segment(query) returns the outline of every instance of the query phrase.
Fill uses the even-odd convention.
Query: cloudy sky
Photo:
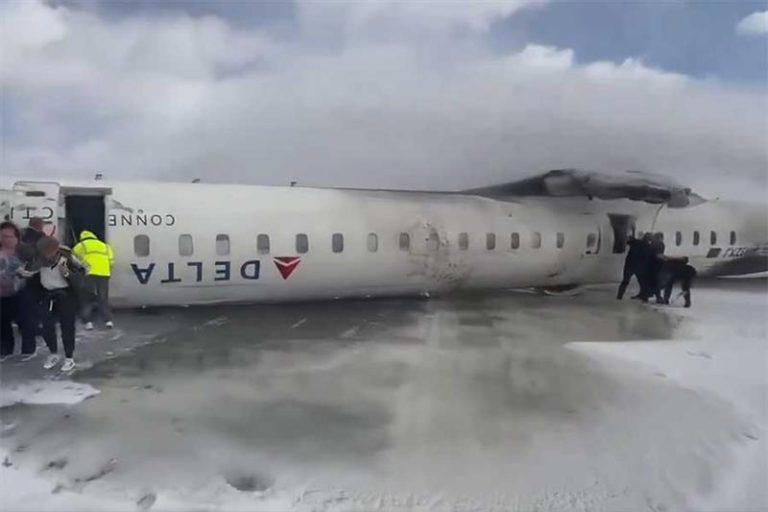
[[[765,1],[586,1],[509,0],[496,2],[368,1],[223,2],[185,1],[13,0],[2,2],[2,174],[37,176],[91,176],[97,170],[115,179],[145,178],[283,184],[294,178],[302,184],[454,189],[507,181],[541,170],[572,167],[610,171],[645,170],[671,175],[709,196],[766,197],[768,166],[768,13]]]

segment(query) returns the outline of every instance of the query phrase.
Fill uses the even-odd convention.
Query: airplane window
[[[520,245],[520,238],[519,233],[516,232],[511,234],[511,249],[518,249]]]
[[[179,236],[178,240],[179,254],[182,256],[191,256],[193,253],[193,240],[191,235],[187,234],[183,234]]]
[[[230,245],[229,236],[225,234],[218,234],[216,237],[216,254],[220,256],[224,256],[229,255],[230,251]]]
[[[700,237],[700,235],[698,231],[694,231],[693,234],[693,245],[695,246],[699,245]]]
[[[305,234],[297,234],[295,238],[295,247],[297,253],[307,253],[309,249],[309,245],[308,236]]]
[[[715,231],[711,231],[710,234],[710,244],[712,245],[716,245],[717,241],[717,235]]]
[[[736,233],[735,231],[731,231],[730,234],[730,245],[735,245],[736,241]]]
[[[374,233],[369,233],[367,239],[367,248],[369,252],[377,252],[378,248],[378,236]]]
[[[261,254],[266,254],[270,252],[270,240],[268,234],[258,234],[257,237],[257,252]]]
[[[541,233],[539,232],[532,232],[531,235],[531,247],[535,249],[537,249],[541,247]]]
[[[459,249],[462,250],[467,250],[469,246],[469,238],[468,233],[464,232],[461,232],[458,237],[458,241]]]
[[[343,234],[339,233],[334,233],[332,236],[332,250],[334,253],[338,253],[342,252],[344,247],[344,243]]]
[[[430,232],[427,241],[427,250],[433,252],[438,250],[439,246],[439,235],[435,232]]]
[[[150,252],[150,238],[146,235],[138,235],[134,237],[134,252],[136,256],[140,257],[144,257],[149,256]]]
[[[557,248],[563,248],[565,239],[565,235],[561,232],[557,232],[556,237],[556,244]]]
[[[679,231],[677,231],[675,235],[675,242],[676,246],[680,246],[682,243],[682,233]]]
[[[594,233],[589,233],[586,240],[586,247],[589,253],[590,251],[596,247],[597,243],[597,235]]]
[[[408,233],[400,233],[398,243],[400,250],[406,251],[409,250],[410,246],[410,237]]]
[[[496,246],[496,237],[495,233],[487,233],[486,236],[486,246],[487,250],[494,250]]]

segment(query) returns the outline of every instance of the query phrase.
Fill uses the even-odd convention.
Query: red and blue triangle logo
[[[288,278],[294,271],[297,267],[300,262],[300,257],[274,257],[273,259],[275,264],[277,268],[284,280]]]

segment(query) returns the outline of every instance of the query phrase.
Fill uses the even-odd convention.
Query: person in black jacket
[[[681,286],[682,294],[685,300],[684,307],[691,308],[691,285],[697,273],[694,267],[690,265],[688,257],[680,258],[667,258],[664,264],[664,273],[666,278],[664,285],[663,304],[669,304],[672,291],[674,284],[679,281]]]
[[[644,284],[640,299],[646,303],[651,296],[655,296],[656,303],[663,303],[663,298],[661,294],[660,274],[665,260],[664,251],[665,253],[665,245],[663,241],[663,233],[657,232],[650,237],[650,243],[648,249],[649,253],[646,262],[644,272]]]
[[[43,230],[45,223],[43,219],[39,217],[33,217],[29,220],[28,227],[23,230],[21,241],[23,243],[35,247],[40,238],[46,236]]]
[[[628,239],[627,244],[629,248],[624,264],[623,277],[618,289],[617,299],[621,300],[632,277],[635,276],[641,289],[639,294],[631,298],[640,298],[643,294],[643,273],[649,254],[650,238],[650,234],[646,233],[642,238],[638,239],[633,236]]]

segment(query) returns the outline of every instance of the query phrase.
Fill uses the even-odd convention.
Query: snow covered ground
[[[574,297],[546,297],[516,293],[426,301],[379,301],[270,307],[177,309],[149,318],[123,312],[118,319],[125,335],[81,340],[84,368],[68,378],[16,363],[4,363],[1,378],[0,501],[1,510],[648,510],[768,510],[768,431],[768,345],[766,281],[704,283],[694,292],[694,309],[648,307],[631,301],[616,302],[610,288],[594,288]]]

